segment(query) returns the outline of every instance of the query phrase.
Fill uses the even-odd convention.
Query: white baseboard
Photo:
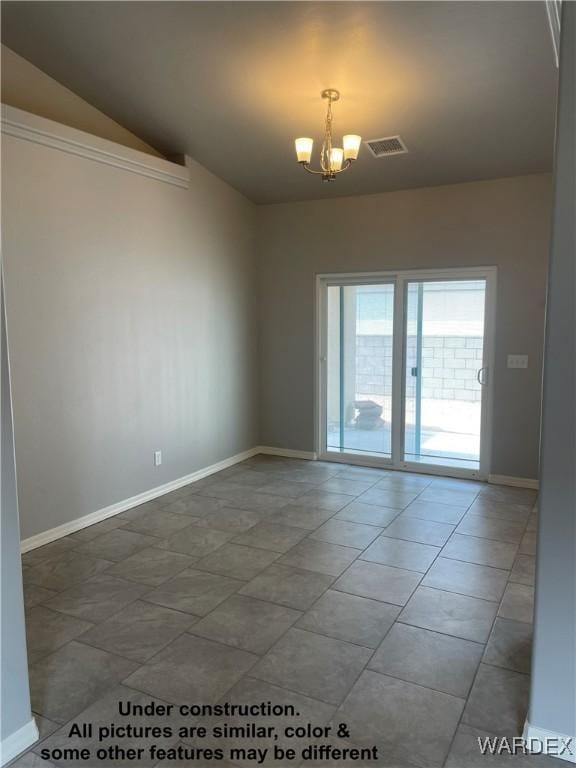
[[[21,543],[21,552],[24,553],[37,548],[132,508],[159,497],[259,454],[314,461],[318,458],[316,452],[279,448],[271,446],[257,446],[190,474],[144,492],[64,524],[25,539]],[[489,482],[495,484],[538,489],[538,480],[511,477],[498,475],[489,475]]]
[[[269,446],[258,446],[256,450],[257,453],[282,457],[309,460],[316,460],[318,455],[314,452],[290,449],[285,449]]]
[[[33,745],[39,739],[39,731],[33,717],[31,720],[15,732],[0,742],[0,766],[4,766]]]
[[[175,490],[248,459],[261,452],[257,447],[243,452],[190,474],[144,492],[64,524],[25,539],[21,543],[21,552],[24,553],[44,545],[94,524]]]
[[[523,732],[523,738],[526,744],[526,748],[533,753],[546,755],[564,760],[576,764],[576,736],[568,736],[551,730],[539,728],[532,725],[526,719]]]
[[[522,478],[511,476],[498,475],[494,474],[489,474],[488,478],[488,482],[493,484],[531,489],[538,490],[539,486],[539,483],[537,479],[527,478]]]

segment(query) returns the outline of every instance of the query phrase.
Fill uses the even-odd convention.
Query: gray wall
[[[533,726],[576,737],[576,480],[575,413],[576,280],[576,4],[567,1],[563,6],[558,123],[557,132],[553,227],[547,303],[542,440],[541,483],[536,582],[535,627],[531,698],[529,720]]]
[[[4,292],[2,283],[0,309],[1,333],[1,537],[1,638],[0,743],[28,724],[32,718],[30,705],[24,615],[18,508],[14,456],[14,448],[8,353],[6,339]]]
[[[261,444],[310,451],[314,449],[314,278],[316,273],[498,265],[498,313],[494,379],[495,425],[491,473],[528,478],[537,478],[541,387],[544,308],[552,178],[547,174],[331,200],[262,206],[258,210],[261,349]],[[506,353],[526,353],[531,357],[528,370],[507,370]]]
[[[239,453],[257,444],[256,307],[254,276],[254,205],[196,163],[191,162],[191,183],[188,191],[6,135],[3,139],[3,202],[6,291],[12,358],[16,448],[23,538],[50,529]],[[153,452],[162,449],[164,465],[153,467]]]

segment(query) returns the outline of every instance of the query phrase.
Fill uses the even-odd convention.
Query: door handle
[[[489,367],[485,366],[478,369],[477,376],[477,381],[479,385],[484,386],[486,385],[487,381],[487,376],[488,368]]]

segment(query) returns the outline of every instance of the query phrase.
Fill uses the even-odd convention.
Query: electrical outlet
[[[154,465],[159,467],[162,463],[162,452],[159,450],[154,452]]]
[[[528,355],[520,354],[509,354],[507,358],[507,366],[510,370],[511,368],[518,369],[528,369]]]

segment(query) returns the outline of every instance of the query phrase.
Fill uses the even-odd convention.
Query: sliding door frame
[[[317,275],[315,289],[316,326],[315,341],[315,450],[317,458],[323,460],[406,471],[486,480],[490,471],[492,435],[494,350],[496,310],[497,270],[496,266],[441,269],[421,269],[358,273],[330,273]],[[406,345],[406,310],[408,281],[468,280],[483,279],[486,283],[484,332],[482,365],[487,374],[482,396],[480,458],[479,469],[475,470],[404,460],[405,426]],[[392,409],[391,458],[327,450],[327,334],[327,287],[394,283]]]

